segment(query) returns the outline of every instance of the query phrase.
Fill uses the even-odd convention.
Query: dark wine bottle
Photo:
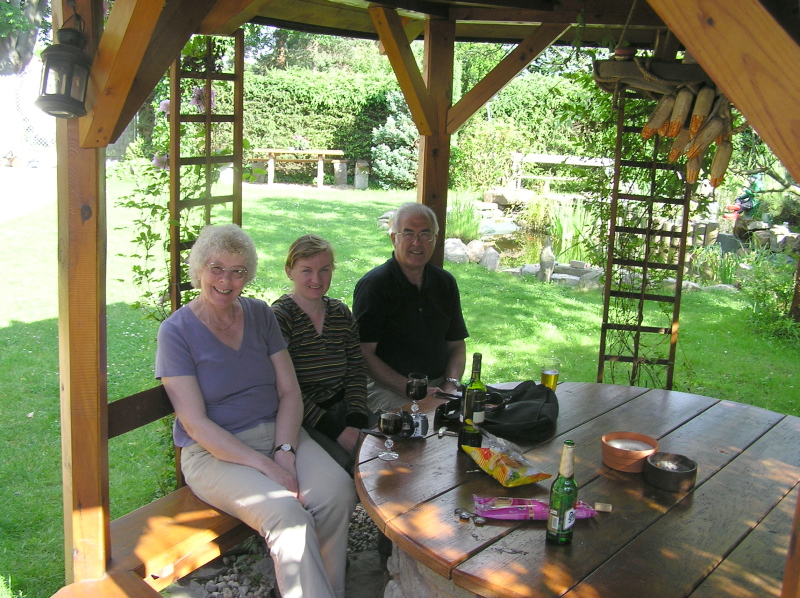
[[[564,444],[558,475],[551,487],[549,503],[549,513],[546,532],[546,542],[551,544],[566,545],[572,543],[573,527],[576,516],[575,508],[578,492],[578,486],[574,478],[574,441],[566,440]]]
[[[480,431],[475,424],[480,424],[484,419],[486,387],[481,380],[481,367],[482,355],[474,352],[473,357],[472,371],[470,381],[466,388],[463,398],[458,441],[458,447],[464,446],[477,447],[481,446],[482,437]],[[476,416],[480,421],[476,421]]]

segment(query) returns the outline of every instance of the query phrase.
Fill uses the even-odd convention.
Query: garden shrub
[[[374,182],[382,189],[388,190],[393,189],[405,190],[414,188],[416,181],[418,158],[418,132],[400,91],[389,91],[387,95],[387,105],[389,112],[383,125],[373,129],[372,172]]]
[[[519,151],[525,146],[525,139],[515,124],[501,121],[488,122],[477,118],[465,126],[454,141],[451,153],[450,178],[450,187],[457,189],[481,190],[499,186],[506,182],[512,174],[512,152]]]
[[[794,321],[789,315],[794,292],[797,263],[795,258],[786,253],[772,253],[768,248],[758,248],[743,257],[742,262],[746,266],[741,281],[741,291],[750,300],[752,307],[750,318],[765,334],[791,338],[800,340],[800,323]]]

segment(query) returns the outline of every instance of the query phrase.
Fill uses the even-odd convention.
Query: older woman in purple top
[[[256,275],[257,259],[253,241],[236,225],[206,226],[191,251],[188,274],[201,295],[172,314],[159,328],[155,376],[161,379],[176,412],[174,440],[182,448],[181,466],[187,483],[198,497],[247,523],[264,537],[272,555],[281,594],[288,598],[343,597],[349,520],[357,500],[351,478],[300,427],[303,414],[301,395],[294,369],[274,313],[264,301],[240,297],[243,288]]]

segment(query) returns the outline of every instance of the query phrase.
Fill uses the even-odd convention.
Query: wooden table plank
[[[591,481],[578,477],[581,488],[578,496],[589,503],[604,502],[613,504],[612,514],[601,513],[593,520],[577,521],[573,544],[568,547],[552,547],[544,543],[544,522],[527,522],[495,544],[455,568],[451,574],[457,585],[482,595],[491,595],[494,591],[506,596],[536,597],[561,595],[595,569],[673,507],[686,495],[658,490],[645,482],[641,474],[628,474],[606,469],[605,474]],[[714,405],[661,440],[666,448],[696,457],[699,461],[698,484],[702,484],[775,425],[783,416],[761,409],[737,404],[721,402]],[[577,456],[579,462],[596,462],[599,458],[599,446],[581,447]],[[553,450],[546,460],[556,463],[557,451]],[[698,400],[697,409],[707,402]],[[617,596],[612,593],[600,595]]]
[[[777,505],[691,595],[691,598],[758,598],[771,596],[776,598],[780,596],[786,556],[789,546],[794,510],[800,486],[795,486],[794,490]]]
[[[383,442],[370,436],[361,444],[356,482],[364,507],[395,543],[413,558],[468,591],[487,597],[610,596],[685,596],[697,588],[697,598],[720,595],[741,596],[759,595],[759,588],[775,587],[776,568],[782,570],[785,556],[763,549],[764,564],[755,555],[777,534],[786,544],[791,523],[792,490],[800,477],[800,420],[754,407],[684,393],[597,384],[566,383],[558,386],[560,413],[556,436],[525,453],[540,470],[555,473],[564,439],[576,440],[576,471],[583,501],[613,503],[613,512],[577,522],[573,545],[555,548],[544,543],[544,522],[490,522],[483,526],[455,519],[453,508],[472,507],[472,495],[547,497],[550,482],[505,489],[485,473],[466,473],[477,468],[467,456],[457,450],[454,437],[432,438],[398,442],[401,459],[391,464],[375,459]],[[624,474],[603,466],[598,442],[601,434],[617,430],[639,431],[659,439],[661,450],[689,455],[698,462],[698,483],[691,493],[668,493],[648,485],[640,474]],[[424,405],[432,423],[433,403]],[[723,594],[721,589],[739,588],[740,593]],[[748,564],[758,573],[747,577]]]
[[[460,562],[484,549],[488,544],[502,537],[520,524],[491,525],[480,529],[471,529],[451,516],[456,507],[473,508],[472,495],[497,496],[520,496],[546,499],[550,482],[507,489],[484,473],[472,477],[464,478],[464,485],[423,504],[389,522],[386,528],[387,535],[409,554],[432,569],[448,577],[450,570]],[[606,432],[615,430],[620,426],[630,426],[658,437],[712,406],[717,400],[679,393],[671,399],[659,392],[640,392],[632,394],[636,398],[620,404],[612,411],[601,409],[589,411],[603,414],[526,454],[539,470],[553,474],[556,472],[564,439],[567,435],[576,442],[576,477],[585,484],[608,471],[600,459],[599,437]],[[446,470],[464,468],[463,462],[456,462],[455,439],[450,438],[453,447]],[[441,455],[437,452],[436,461],[441,465],[441,459],[448,459],[447,453]],[[656,420],[651,416],[657,411],[661,417]],[[402,501],[402,506],[405,510],[410,502]],[[470,460],[466,467],[475,467]]]
[[[718,473],[686,497],[674,508],[648,528],[566,595],[570,598],[625,595],[630,598],[645,596],[649,598],[686,596],[748,535],[762,517],[783,499],[800,480],[800,418],[786,417]]]

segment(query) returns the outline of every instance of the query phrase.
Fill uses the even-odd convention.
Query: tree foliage
[[[34,48],[40,29],[49,30],[49,0],[1,0],[0,5],[0,75],[20,74],[30,62],[34,54]]]

